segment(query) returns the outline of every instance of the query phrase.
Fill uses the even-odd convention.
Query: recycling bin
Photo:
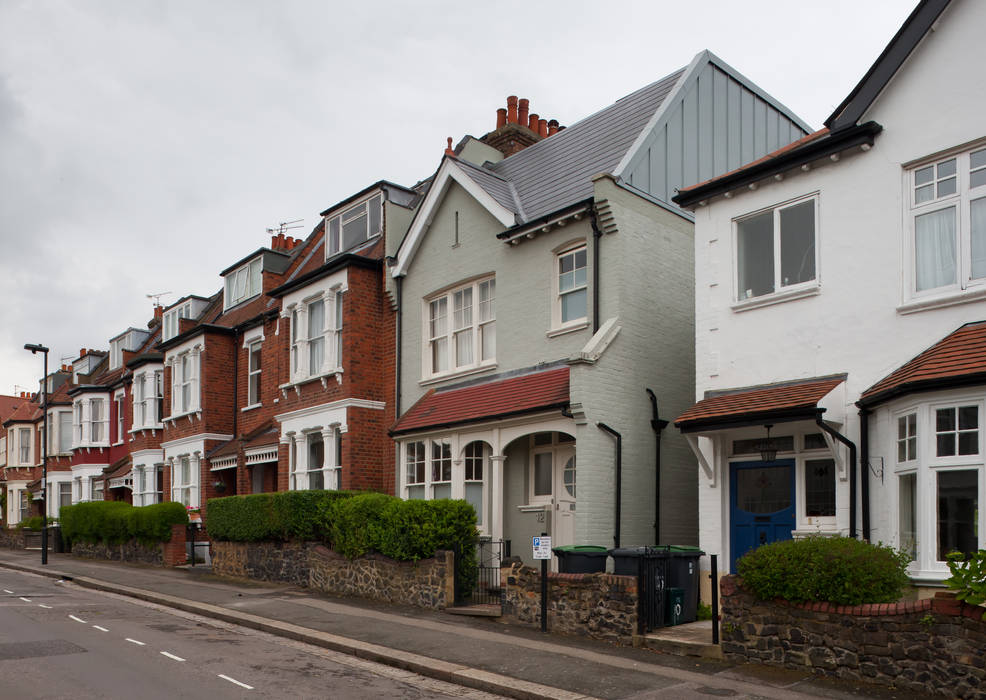
[[[681,624],[688,621],[684,619],[684,608],[686,596],[684,589],[676,587],[666,588],[666,606],[665,621],[668,626]]]
[[[608,554],[608,548],[604,546],[586,545],[567,545],[552,548],[553,553],[559,558],[559,573],[599,573],[605,571]]]

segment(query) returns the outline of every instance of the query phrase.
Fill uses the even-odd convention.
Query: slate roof
[[[844,381],[844,377],[828,377],[752,388],[709,397],[698,402],[675,420],[675,426],[685,432],[705,428],[710,429],[729,423],[738,424],[747,422],[751,423],[785,419],[789,420],[811,417],[817,410],[819,401],[827,394]]]
[[[532,221],[591,197],[593,192],[592,177],[600,173],[612,173],[685,72],[683,68],[618,100],[613,104],[578,122],[496,163],[483,168],[468,165],[465,161],[456,161],[472,179],[502,205],[517,214],[519,224]]]
[[[569,368],[565,366],[481,383],[429,391],[410,408],[391,429],[392,435],[430,428],[463,424],[485,419],[499,418],[566,406],[569,401]]]
[[[953,386],[976,384],[986,384],[986,320],[965,324],[863,392],[858,403],[862,406],[869,406],[900,395],[917,391],[938,389]]]

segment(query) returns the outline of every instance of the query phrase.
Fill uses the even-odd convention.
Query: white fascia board
[[[634,142],[624,155],[612,173],[615,178],[622,179],[623,175],[658,124],[663,121],[671,105],[675,104],[678,98],[682,93],[685,85],[689,84],[701,66],[708,62],[711,55],[708,50],[703,50],[696,55],[677,82],[672,90],[664,99],[646,125],[638,134]]]
[[[406,237],[397,255],[397,262],[391,275],[396,278],[406,275],[411,261],[438,208],[449,186],[453,180],[462,187],[495,218],[506,228],[516,225],[516,217],[514,213],[501,205],[471,178],[465,172],[453,159],[447,157],[439,169],[424,201],[416,214]]]
[[[274,419],[279,423],[300,418],[315,416],[337,410],[351,408],[362,408],[374,410],[383,410],[386,406],[386,402],[355,398],[347,398],[328,403],[299,409],[286,413],[275,415]]]

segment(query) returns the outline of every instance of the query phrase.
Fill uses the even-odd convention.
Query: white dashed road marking
[[[69,617],[74,620],[80,623],[87,624],[88,624],[86,621],[79,618],[75,616],[70,614]]]
[[[7,589],[3,589],[5,593],[10,594],[12,595],[13,593],[14,592]]]
[[[31,600],[25,597],[20,597],[20,601],[21,600],[28,603],[32,602]]]
[[[110,631],[109,630],[105,628],[98,625],[93,625],[94,628],[101,631],[106,632]]]
[[[253,687],[238,681],[232,678],[222,674],[218,674],[218,677],[228,681],[246,689],[251,690],[253,689]]]
[[[165,651],[161,651],[160,653],[165,656],[171,659],[181,662],[182,662],[186,660],[182,658]]]
[[[145,643],[142,642],[131,638],[126,638],[126,641],[133,643],[140,646],[145,646]]]
[[[47,609],[52,609],[52,606],[51,606],[44,604],[39,604],[39,608],[40,607]]]

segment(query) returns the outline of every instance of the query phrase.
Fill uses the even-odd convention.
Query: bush
[[[413,561],[432,557],[437,550],[458,551],[456,574],[461,590],[471,590],[478,570],[474,552],[477,538],[475,509],[463,500],[404,500],[382,494],[363,494],[344,501],[338,501],[323,511],[320,523],[327,529],[329,542],[334,550],[351,559],[373,551],[396,560]]]
[[[960,552],[953,552],[946,555],[947,563],[952,576],[944,581],[948,587],[956,591],[956,598],[972,605],[983,605],[986,601],[986,550],[980,550],[967,556]]]
[[[107,501],[93,501],[64,506],[60,510],[60,518],[63,537],[69,542],[119,544],[131,539],[138,539],[142,544],[151,545],[169,540],[171,536],[171,526],[188,522],[187,513],[181,503],[164,503],[140,507],[135,507],[125,502]]]
[[[846,605],[897,602],[908,581],[906,570],[911,558],[907,554],[882,545],[876,545],[846,537],[819,537],[777,542],[759,547],[737,560],[737,572],[743,578],[743,586],[764,600],[780,598],[794,602],[823,601]]]
[[[268,493],[210,499],[207,505],[207,529],[210,536],[216,540],[239,541],[327,540],[319,525],[322,513],[335,501],[351,498],[356,492],[311,490]]]
[[[38,530],[42,529],[42,516],[32,516],[27,518],[26,518],[17,523],[16,527],[17,529]],[[51,518],[48,524],[52,524]]]

